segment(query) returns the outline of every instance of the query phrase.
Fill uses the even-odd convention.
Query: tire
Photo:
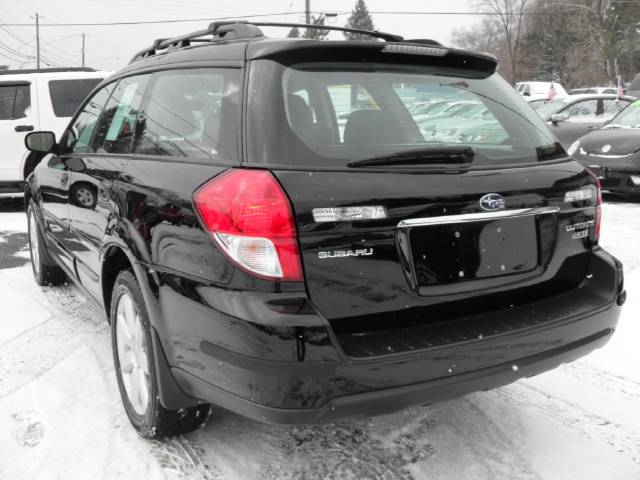
[[[126,413],[132,425],[143,438],[158,438],[190,432],[206,424],[211,410],[209,404],[199,404],[192,407],[175,410],[165,409],[160,402],[156,366],[154,361],[150,322],[142,294],[134,275],[130,270],[124,270],[117,276],[113,289],[110,311],[111,334],[114,363],[119,390]]]
[[[65,273],[51,258],[48,252],[40,226],[40,223],[34,202],[31,200],[28,205],[27,211],[29,242],[30,255],[33,274],[37,284],[42,286],[49,285],[57,286],[61,284],[67,280]]]
[[[97,191],[96,187],[86,182],[79,182],[71,186],[70,191],[70,197],[71,203],[81,208],[90,209],[94,209],[97,202]]]

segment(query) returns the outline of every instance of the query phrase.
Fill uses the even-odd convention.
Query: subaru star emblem
[[[490,193],[485,195],[481,198],[479,202],[482,209],[489,211],[495,211],[501,209],[505,207],[505,200],[502,195],[495,193]]]
[[[602,152],[605,153],[609,152],[611,149],[612,148],[610,144],[605,144],[601,149]]]

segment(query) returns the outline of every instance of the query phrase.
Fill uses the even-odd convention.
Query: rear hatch
[[[360,61],[325,62],[327,46],[317,52],[317,62],[306,47],[304,58],[292,55],[253,61],[250,70],[247,167],[270,168],[288,194],[295,212],[307,291],[313,304],[331,323],[340,339],[375,331],[394,332],[429,323],[441,323],[483,312],[511,307],[574,288],[585,276],[594,237],[596,191],[593,179],[580,164],[569,159],[543,123],[511,87],[488,67],[489,59],[466,58],[459,52],[435,52],[383,56],[380,45],[357,51]],[[411,111],[414,103],[428,101],[463,102],[483,107],[480,115],[455,122],[455,112],[446,123],[446,130],[423,130]],[[357,348],[346,353],[359,356]]]

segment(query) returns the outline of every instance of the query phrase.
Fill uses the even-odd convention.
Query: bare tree
[[[518,68],[519,56],[524,28],[525,15],[527,4],[527,0],[476,0],[475,3],[476,8],[490,12],[499,24],[503,32],[508,56],[508,65],[505,74],[508,80],[514,83],[518,78]]]

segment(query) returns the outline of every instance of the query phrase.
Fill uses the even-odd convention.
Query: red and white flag
[[[619,74],[617,81],[617,96],[618,100],[621,96],[623,96],[625,92],[625,86],[623,81],[620,75]]]

